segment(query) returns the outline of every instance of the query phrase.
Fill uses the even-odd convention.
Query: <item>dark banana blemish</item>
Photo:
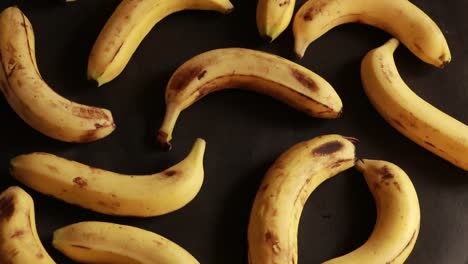
[[[170,171],[165,171],[164,174],[165,176],[170,177],[171,177],[177,174],[177,171],[173,170],[168,170]]]
[[[49,170],[53,172],[57,173],[60,171],[57,169],[58,168],[52,165],[46,165],[46,166]]]
[[[0,220],[9,220],[12,216],[15,210],[14,199],[13,195],[7,195],[9,196],[5,196],[0,199]]]
[[[80,188],[84,188],[89,185],[88,184],[86,180],[80,177],[77,177],[73,179],[73,183],[76,185]]]
[[[91,248],[84,246],[72,244],[69,246],[73,247],[87,250],[91,250]]]
[[[200,80],[204,77],[207,72],[208,71],[204,70],[199,74],[198,73],[197,79]]]
[[[383,166],[380,170],[379,173],[381,176],[382,181],[389,180],[389,179],[393,179],[394,177],[394,175],[392,174],[387,166]]]
[[[393,182],[394,186],[398,189],[397,190],[401,192],[401,187],[399,183],[395,181]]]
[[[395,119],[391,119],[392,124],[393,123],[401,128],[406,129],[406,128],[399,120]]]
[[[318,89],[318,87],[316,83],[309,77],[304,73],[296,69],[292,68],[291,67],[291,72],[295,79],[305,87],[313,91],[317,91]]]
[[[24,235],[25,231],[23,230],[17,230],[9,237],[13,239],[14,238],[18,238]]]
[[[424,145],[425,144],[431,147],[436,148],[435,145],[434,145],[431,143],[427,141],[424,141]]]
[[[273,233],[269,231],[265,233],[265,242],[269,244],[271,246],[272,252],[276,255],[280,253],[281,251],[281,249],[279,245],[279,240],[277,236]]]
[[[109,120],[109,116],[103,111],[105,110],[96,107],[84,106],[74,106],[72,109],[72,115],[82,118],[87,119],[100,119]]]
[[[117,49],[113,56],[109,62],[108,65],[112,63],[115,59],[119,53],[121,49],[124,44],[124,43],[123,41]]]
[[[290,0],[286,0],[282,2],[281,1],[278,5],[280,6],[278,7],[282,7],[289,4],[290,2]]]
[[[269,184],[266,184],[260,188],[261,193],[262,192],[266,192],[267,188],[268,190]]]
[[[171,86],[174,90],[178,91],[182,90],[192,81],[199,76],[200,76],[203,71],[203,67],[199,65],[198,66],[194,66],[188,69],[183,69],[185,70],[180,71],[172,77],[171,82]]]
[[[309,8],[305,13],[303,17],[304,21],[309,21],[313,20],[316,15],[322,13],[322,8],[327,4],[325,3],[321,3],[320,5],[313,7]]]
[[[313,155],[320,156],[329,155],[336,152],[340,150],[344,147],[343,143],[339,141],[332,141],[323,144],[315,148],[312,152]]]
[[[344,163],[346,162],[353,161],[353,159],[341,159],[336,161],[330,165],[330,168],[336,168],[340,166]]]
[[[417,42],[413,43],[413,46],[418,50],[422,52],[423,50],[421,46],[417,43],[415,43]]]
[[[101,206],[107,208],[111,210],[117,210],[121,206],[120,202],[114,201],[116,202],[107,203],[103,201],[99,201],[96,203]]]
[[[36,257],[39,259],[45,258],[44,257],[44,256],[41,252],[37,252],[39,253],[36,253]]]

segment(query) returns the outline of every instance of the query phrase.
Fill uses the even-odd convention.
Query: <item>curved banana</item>
[[[121,73],[135,51],[144,38],[157,23],[167,16],[173,13],[184,10],[211,10],[223,13],[228,13],[233,10],[233,6],[229,0],[123,0],[119,5],[105,25],[98,37],[90,54],[88,64],[88,78],[96,80],[99,86],[111,81]]]
[[[373,160],[361,160],[356,163],[357,169],[362,172],[371,192],[374,197],[377,209],[377,220],[372,233],[368,240],[360,247],[352,252],[340,257],[325,262],[322,264],[372,264],[376,263],[403,264],[410,254],[414,247],[419,233],[420,223],[420,209],[417,194],[411,181],[407,174],[400,168],[394,164],[385,161]]]
[[[31,196],[19,187],[13,186],[4,191],[0,196],[0,263],[17,264],[33,263],[38,264],[51,264],[55,263],[44,248],[40,240],[36,229],[34,205]]]
[[[282,263],[297,263],[297,238],[298,226],[303,207],[312,191],[326,180],[353,166],[355,162],[355,148],[352,142],[354,139],[346,138],[339,135],[327,135],[297,144],[281,155],[270,168],[267,172],[257,193],[252,209],[248,228],[249,264]]]
[[[435,22],[419,8],[407,0],[309,0],[301,7],[295,16],[293,24],[293,28],[295,40],[295,51],[302,58],[308,45],[333,28],[342,24],[354,22],[367,24],[384,30],[396,37],[413,53],[423,61],[438,67],[442,67],[449,63],[451,59],[450,51],[446,40],[443,34]]]
[[[173,242],[157,234],[139,228],[123,225],[101,222],[81,222],[58,229],[54,232],[53,241],[53,246],[67,256],[77,262],[84,263],[145,264],[197,264],[199,263],[191,254],[181,247]]]
[[[203,159],[205,148],[205,141],[197,139],[189,155],[182,161],[163,172],[145,176],[124,175],[98,169],[46,153],[34,153],[26,155],[21,155],[12,159],[10,173],[18,180],[31,188],[69,203],[77,205],[100,213],[113,215],[146,217],[166,214],[181,208],[187,204],[196,196],[200,189],[204,178]]]
[[[406,84],[402,79],[396,67],[393,54],[399,43],[397,39],[392,39],[384,45],[369,52],[362,61],[361,70],[361,76],[364,89],[370,101],[385,120],[401,133],[423,147],[437,155],[445,159],[464,170],[468,170],[468,126],[453,118],[439,110],[415,94]]]
[[[9,104],[23,120],[36,130],[52,138],[67,142],[88,142],[100,139],[111,133],[115,128],[111,112],[105,109],[78,104],[62,97],[56,93],[45,83],[40,74],[37,66],[34,47],[35,43],[32,25],[25,15],[16,7],[11,7],[4,10],[0,15],[0,88]]]
[[[256,20],[258,29],[261,36],[268,37],[272,41],[278,37],[288,26],[292,19],[295,5],[295,0],[258,0],[258,3],[256,13]]]
[[[194,103],[209,93],[224,89],[238,87],[269,95],[313,117],[326,118],[337,118],[341,114],[342,108],[341,99],[331,85],[321,77],[308,69],[286,59],[267,53],[254,50],[239,48],[223,48],[209,51],[196,56],[181,65],[172,76],[166,88],[166,112],[164,120],[158,134],[158,140],[161,145],[169,147],[173,129],[180,113]]]

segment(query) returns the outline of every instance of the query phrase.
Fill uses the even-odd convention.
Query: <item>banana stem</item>
[[[170,142],[172,138],[172,132],[175,126],[177,119],[181,112],[178,107],[174,106],[175,105],[168,104],[166,108],[166,113],[162,124],[157,134],[157,141],[161,147],[166,150],[171,150],[172,146]]]

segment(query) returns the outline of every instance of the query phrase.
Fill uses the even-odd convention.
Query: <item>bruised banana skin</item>
[[[67,256],[77,262],[82,263],[101,263],[124,264],[200,264],[191,254],[181,247],[173,242],[157,234],[135,227],[103,222],[81,222],[58,229],[54,232],[53,241],[53,246]]]
[[[272,41],[276,39],[288,26],[292,19],[296,0],[258,0],[257,8],[256,13],[256,17],[257,27],[261,36],[269,38]]]
[[[295,40],[295,51],[302,58],[307,47],[311,43],[330,30],[335,27],[347,23],[364,23],[381,29],[388,32],[398,39],[415,55],[425,62],[433,65],[437,67],[443,67],[451,61],[451,54],[446,39],[437,24],[424,12],[408,0],[309,0],[301,7],[295,16],[293,24],[293,28]]]
[[[418,198],[416,191],[408,175],[399,167],[389,162],[377,160],[359,160],[356,164],[356,168],[363,173],[365,179],[374,198],[377,209],[377,220],[372,233],[368,240],[359,248],[343,256],[325,262],[322,264],[373,264],[378,263],[399,264],[403,264],[413,250],[419,233],[420,225],[420,210]]]
[[[8,103],[23,120],[33,128],[45,135],[55,139],[67,142],[88,142],[98,140],[110,134],[115,128],[111,112],[105,109],[79,104],[62,97],[52,90],[41,77],[37,65],[34,46],[35,45],[33,28],[26,16],[16,7],[11,7],[4,10],[0,15],[0,87]]]
[[[399,44],[398,39],[391,39],[384,45],[369,52],[364,58],[361,65],[361,77],[364,89],[370,101],[383,118],[392,126],[401,133],[421,146],[426,149],[466,171],[468,170],[468,126],[452,117],[446,114],[425,101],[413,92],[402,79],[395,64],[393,55]]]
[[[150,175],[142,176],[125,175],[90,167],[80,163],[68,160],[46,153],[35,153],[18,156],[11,160],[10,171],[11,175],[24,184],[33,189],[61,200],[104,214],[123,216],[148,217],[166,214],[181,208],[187,204],[196,196],[200,189],[204,179],[203,159],[205,148],[205,140],[197,139],[189,155],[181,162],[162,172]]]
[[[298,226],[303,207],[311,193],[323,182],[341,172],[353,166],[355,162],[355,148],[352,141],[356,140],[338,135],[325,135],[306,141],[297,144],[281,155],[270,168],[267,172],[260,186],[254,201],[248,228],[249,264],[279,263],[284,264],[298,264],[297,241]]]
[[[106,23],[99,35],[93,47],[89,57],[88,66],[88,78],[96,80],[99,86],[109,82],[115,78],[122,72],[139,45],[145,37],[158,22],[167,16],[173,13],[184,10],[208,10],[217,11],[225,14],[231,12],[234,8],[229,0],[123,0]]]
[[[267,53],[254,50],[239,48],[223,48],[209,51],[193,57],[178,68],[172,76],[166,88],[166,111],[163,123],[157,136],[159,144],[170,149],[170,142],[176,121],[182,111],[208,94],[220,90],[232,88],[242,88],[271,96],[313,117],[330,119],[339,117],[343,109],[342,101],[332,86],[324,79],[308,69],[281,57]]]
[[[42,264],[51,264],[55,263],[44,248],[40,240],[36,229],[34,205],[31,196],[18,186],[12,186],[0,194],[0,263],[5,264],[23,264],[27,263]]]

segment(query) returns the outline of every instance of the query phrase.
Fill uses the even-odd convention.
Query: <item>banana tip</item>
[[[158,131],[156,139],[157,143],[163,150],[167,151],[171,150],[172,146],[168,139],[168,135],[166,132],[162,131]]]

